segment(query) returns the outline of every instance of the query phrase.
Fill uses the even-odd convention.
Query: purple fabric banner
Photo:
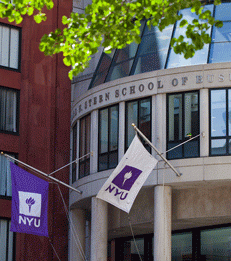
[[[11,231],[15,232],[24,233],[48,237],[48,222],[47,218],[48,200],[48,196],[49,184],[46,180],[41,179],[36,176],[29,173],[11,162],[10,161],[12,184],[12,202],[11,225]]]

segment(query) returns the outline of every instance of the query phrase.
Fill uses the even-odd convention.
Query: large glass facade
[[[144,26],[141,29],[141,43],[138,45],[133,43],[121,50],[115,50],[110,54],[103,53],[89,88],[94,87],[102,83],[106,82],[127,76],[156,70],[201,64],[224,62],[230,62],[231,58],[231,3],[225,2],[217,6],[210,4],[204,6],[204,11],[209,10],[216,20],[218,19],[224,22],[222,28],[211,27],[207,32],[211,37],[211,44],[205,44],[202,50],[198,50],[193,58],[186,59],[181,55],[174,53],[170,46],[171,38],[176,37],[178,38],[181,35],[185,36],[186,29],[179,26],[181,21],[177,21],[175,26],[171,25],[167,27],[162,31],[155,27],[148,28],[146,24],[143,22]],[[190,23],[198,16],[189,9],[180,10],[179,14],[183,14],[183,19],[186,19]]]
[[[168,125],[167,130],[167,151],[174,147],[185,141],[187,141],[190,137],[194,137],[199,134],[199,105],[198,100],[199,92],[190,92],[188,93],[180,93],[172,94],[168,95],[167,104],[167,121]],[[199,157],[199,137],[191,141],[168,152],[168,159],[184,158],[195,157]]]
[[[111,107],[103,109],[99,111],[99,141],[98,170],[100,171],[108,169],[114,168],[117,166],[118,162],[118,130],[119,116],[118,105],[116,105]]]
[[[231,139],[231,113],[230,115],[231,107],[231,89],[215,89],[210,91],[210,155],[231,155],[231,145],[230,147]]]

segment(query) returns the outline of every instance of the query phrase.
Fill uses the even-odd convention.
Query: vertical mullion
[[[170,41],[167,54],[165,62],[164,69],[168,68],[167,67],[168,62],[170,54],[171,48],[172,50],[171,44],[171,40]],[[172,39],[176,29],[176,23],[178,22],[175,22],[175,23],[172,30],[171,38]]]
[[[228,143],[229,145],[228,141],[230,140],[228,139],[229,135],[228,122],[228,113],[229,115],[228,107],[229,109],[228,102],[228,89],[226,89],[226,155],[230,154],[229,153]]]
[[[134,56],[134,59],[133,64],[129,73],[129,75],[134,75],[135,70],[136,68],[137,62],[139,58],[139,53],[140,47],[142,40],[142,39],[144,35],[145,29],[147,25],[147,21],[145,21],[145,23],[143,27],[142,33],[140,35],[141,40],[139,44],[138,45],[136,52]],[[141,26],[142,28],[142,25]]]
[[[200,230],[197,229],[192,231],[192,260],[199,261],[200,259],[201,254],[200,243],[201,245],[200,240],[201,242],[200,237]]]
[[[84,137],[84,151],[83,149],[84,153],[83,157],[86,153],[87,142],[86,129],[86,117],[88,116],[84,117],[83,121],[84,121],[83,125],[84,124],[85,133],[83,133]],[[87,160],[85,156],[83,161],[84,169],[83,177],[87,176],[86,175],[85,172],[86,174],[86,160]]]
[[[5,89],[5,99],[6,97],[4,112],[5,112],[4,115],[4,122],[5,120],[4,127],[4,131],[8,131],[6,129],[7,123],[6,122],[7,116],[7,112],[8,98],[8,91],[9,90]]]
[[[98,164],[97,168],[99,172],[99,161],[101,160],[99,160],[101,153],[101,137],[100,139],[101,135],[101,110],[99,110],[98,113]]]
[[[137,102],[137,123],[139,130],[140,128],[140,109],[141,101],[140,98]]]
[[[209,44],[208,55],[207,59],[207,63],[208,65],[210,58],[209,60],[210,56],[210,53],[212,41],[212,40],[211,38],[211,42]],[[211,32],[210,37],[212,38],[213,30],[214,30],[214,26],[211,27]],[[213,17],[215,17],[215,11],[216,7],[214,4],[213,13]]]
[[[110,148],[110,136],[111,128],[110,124],[111,118],[111,107],[109,107],[108,110],[108,120],[107,118],[108,122],[108,142],[107,146],[108,145],[107,160],[107,169],[109,169],[109,162]]]
[[[212,103],[211,98],[212,94],[212,90],[209,90],[209,157],[211,154],[211,149],[212,137],[211,128],[212,124],[212,120],[211,109],[212,111],[211,106],[211,101]]]

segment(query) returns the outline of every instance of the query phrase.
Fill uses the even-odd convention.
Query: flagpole
[[[177,171],[172,165],[159,151],[148,139],[136,126],[133,122],[132,125],[134,128],[140,135],[149,145],[149,146],[153,148],[160,157],[164,160],[166,164],[168,164],[169,167],[175,172],[178,177],[180,177],[182,174]]]
[[[29,165],[9,155],[2,152],[1,153],[1,154],[17,162],[18,162],[23,165],[43,175],[52,180],[54,180],[54,181],[63,185],[74,191],[79,192],[77,193],[82,194],[82,191],[78,190],[79,189],[74,188],[67,184],[51,176],[50,176],[47,174]]]
[[[77,165],[77,161],[87,156],[88,155],[89,155],[93,156],[93,152],[89,152],[91,153],[88,153],[79,158],[77,158],[71,162],[60,168],[54,171],[47,175],[50,175],[48,176],[52,175],[57,172],[61,170],[75,162]]]

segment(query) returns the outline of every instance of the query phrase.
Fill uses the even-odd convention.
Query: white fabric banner
[[[97,195],[97,197],[119,208],[128,213],[129,213],[135,199],[140,190],[150,173],[154,168],[158,161],[146,150],[137,136],[136,134],[131,144],[126,153],[121,160],[113,172],[103,186]]]

